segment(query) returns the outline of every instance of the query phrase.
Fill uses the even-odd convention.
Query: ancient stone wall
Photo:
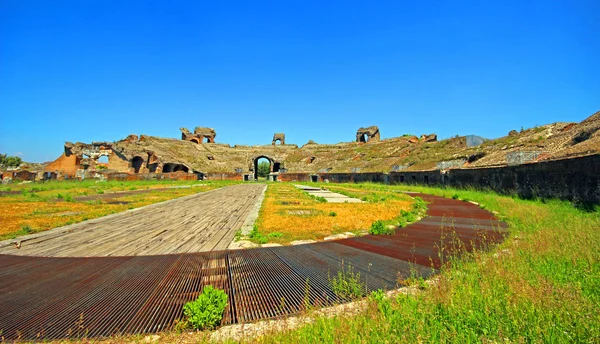
[[[459,188],[471,188],[491,190],[503,194],[515,194],[522,198],[555,198],[582,203],[600,204],[600,155],[591,155],[586,157],[549,161],[513,166],[472,169],[454,169],[444,173],[438,170],[382,173],[318,173],[318,182],[327,181],[334,183],[352,183],[369,182],[391,184],[417,184],[437,186],[447,186]],[[283,181],[311,181],[311,173],[286,173],[280,175],[279,179]]]
[[[207,173],[204,175],[205,179],[212,180],[235,180],[239,181],[243,180],[243,173],[227,172],[210,172],[212,173]]]
[[[64,152],[59,158],[54,161],[50,163],[45,167],[44,171],[50,172],[59,171],[64,175],[73,177],[76,173],[76,171],[80,168],[79,165],[80,162],[78,157],[74,154],[67,156]]]
[[[306,182],[310,181],[310,174],[308,173],[282,173],[278,175],[278,180],[282,181],[291,182]]]
[[[125,171],[129,169],[130,165],[129,161],[126,160],[121,157],[113,151],[111,151],[108,156],[108,163],[107,168],[111,170],[120,171]]]
[[[374,172],[370,173],[319,173],[320,181],[328,180],[329,182],[336,183],[361,183],[365,182],[382,183],[386,183],[387,185],[388,178],[387,174],[380,172]]]
[[[450,171],[446,184],[457,187],[474,187],[492,190],[501,193],[516,193],[519,197],[526,198],[538,197],[543,198],[557,198],[580,202],[600,204],[600,155],[591,155],[591,156],[569,159],[542,162],[497,168],[459,169]]]
[[[196,174],[192,174],[180,171],[179,172],[165,173],[140,173],[136,174],[113,172],[115,173],[107,173],[103,174],[106,179],[109,180],[137,181],[142,180],[196,180],[200,179],[200,176]]]

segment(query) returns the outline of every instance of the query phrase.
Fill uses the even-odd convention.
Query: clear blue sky
[[[0,153],[19,154],[27,161],[52,161],[62,153],[64,141],[115,141],[131,133],[180,138],[179,127],[209,126],[217,130],[217,142],[236,144],[269,144],[274,132],[286,132],[286,142],[302,145],[311,139],[322,144],[353,140],[357,127],[378,125],[384,138],[408,134],[437,133],[441,137],[472,134],[493,138],[506,135],[509,130],[560,121],[580,121],[600,108],[600,1],[306,1],[222,1],[0,0]]]

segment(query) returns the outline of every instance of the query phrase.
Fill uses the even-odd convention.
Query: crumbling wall
[[[186,128],[183,127],[179,129],[182,133],[182,140],[195,142],[196,143],[202,143],[206,139],[208,143],[215,143],[216,132],[213,128],[201,127],[195,127],[193,134]]]
[[[54,161],[48,164],[43,170],[49,172],[54,172],[59,171],[64,175],[71,176],[71,177],[75,176],[76,172],[80,167],[80,158],[73,154],[67,156],[65,152],[61,156]]]
[[[111,151],[108,155],[108,162],[107,167],[109,170],[120,171],[128,171],[130,162],[123,157],[113,151]]]
[[[357,130],[356,137],[356,142],[375,142],[380,141],[380,135],[379,128],[376,126],[372,126],[368,127],[362,127]]]

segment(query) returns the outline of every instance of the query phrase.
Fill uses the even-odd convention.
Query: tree
[[[9,167],[17,167],[22,163],[22,159],[20,157],[14,156],[8,156],[5,154],[0,154],[0,165],[3,165]]]
[[[257,170],[258,177],[266,177],[270,172],[270,163],[266,161],[260,161],[258,165],[258,172]]]

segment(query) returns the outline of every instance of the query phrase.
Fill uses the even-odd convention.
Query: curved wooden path
[[[319,307],[346,301],[336,297],[330,287],[328,277],[336,275],[342,261],[353,266],[369,290],[394,288],[401,285],[401,281],[415,273],[425,277],[435,273],[445,259],[437,253],[459,252],[500,242],[506,234],[506,225],[495,219],[492,214],[470,203],[427,195],[417,194],[428,202],[428,216],[419,222],[398,230],[394,236],[368,236],[314,244],[256,249],[144,256],[71,258],[0,255],[0,329],[5,340],[96,337],[133,333],[151,333],[171,328],[175,320],[181,317],[183,304],[197,297],[204,285],[212,285],[229,293],[229,303],[222,324],[248,322],[293,314],[303,311],[307,302]]]

